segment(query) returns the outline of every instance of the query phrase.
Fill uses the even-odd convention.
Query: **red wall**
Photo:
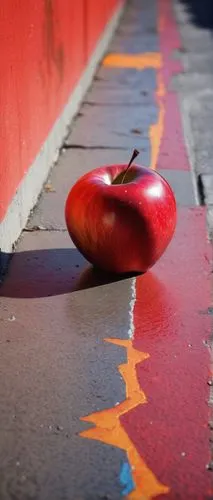
[[[21,180],[38,153],[56,119],[60,114],[87,63],[90,56],[107,22],[111,17],[116,7],[120,2],[115,0],[42,0],[0,0],[0,66],[1,70],[0,85],[0,220],[2,220],[9,205]]]

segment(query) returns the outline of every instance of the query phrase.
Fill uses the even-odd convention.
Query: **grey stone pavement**
[[[124,398],[124,385],[116,367],[126,359],[123,350],[103,342],[105,337],[128,338],[129,319],[129,304],[131,297],[131,278],[111,282],[109,277],[96,275],[72,244],[66,230],[64,218],[64,203],[70,187],[86,171],[105,163],[127,162],[132,149],[137,146],[141,152],[141,161],[148,166],[150,159],[150,146],[148,138],[148,126],[155,120],[156,114],[153,92],[156,86],[154,70],[149,69],[142,71],[109,69],[101,66],[73,124],[58,161],[52,171],[38,203],[19,242],[1,291],[0,315],[1,373],[0,396],[0,500],[115,500],[121,498],[121,488],[118,480],[121,463],[125,462],[125,453],[119,449],[79,437],[78,433],[89,426],[79,418],[99,409],[113,406]],[[173,84],[180,96],[183,119],[188,136],[190,158],[196,175],[212,175],[213,71],[213,44],[211,31],[197,26],[184,11],[184,5],[176,1],[174,6],[183,42],[183,52],[177,56],[183,59],[185,72],[175,77]],[[140,52],[159,50],[156,28],[156,1],[133,0],[128,3],[123,18],[108,50],[116,52],[137,52],[140,45]],[[190,172],[162,171],[161,172],[173,186],[179,206],[194,206],[195,202]],[[142,131],[140,137],[133,131],[138,128]]]

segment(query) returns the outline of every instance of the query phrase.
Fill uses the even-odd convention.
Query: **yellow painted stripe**
[[[107,67],[128,68],[133,68],[139,70],[150,68],[157,70],[157,87],[155,93],[155,97],[156,103],[159,109],[157,121],[149,126],[149,134],[151,150],[151,159],[150,166],[153,170],[157,168],[157,164],[161,141],[163,135],[165,110],[164,102],[165,90],[161,68],[162,68],[162,55],[157,52],[147,52],[149,53],[137,54],[110,54],[105,57],[103,61],[103,66]]]

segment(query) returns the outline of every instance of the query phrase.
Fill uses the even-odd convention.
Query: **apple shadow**
[[[107,273],[95,268],[87,262],[77,249],[57,248],[52,249],[44,249],[24,251],[15,253],[12,257],[7,254],[1,254],[1,258],[3,262],[10,260],[8,271],[5,276],[2,284],[0,288],[0,297],[20,298],[38,298],[54,296],[70,293],[111,283],[137,276],[137,273],[119,275]]]

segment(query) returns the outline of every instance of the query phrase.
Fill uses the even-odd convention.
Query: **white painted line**
[[[130,322],[128,331],[128,335],[131,340],[134,336],[134,310],[136,299],[136,278],[133,278],[131,284],[131,296],[129,314],[130,318]]]

